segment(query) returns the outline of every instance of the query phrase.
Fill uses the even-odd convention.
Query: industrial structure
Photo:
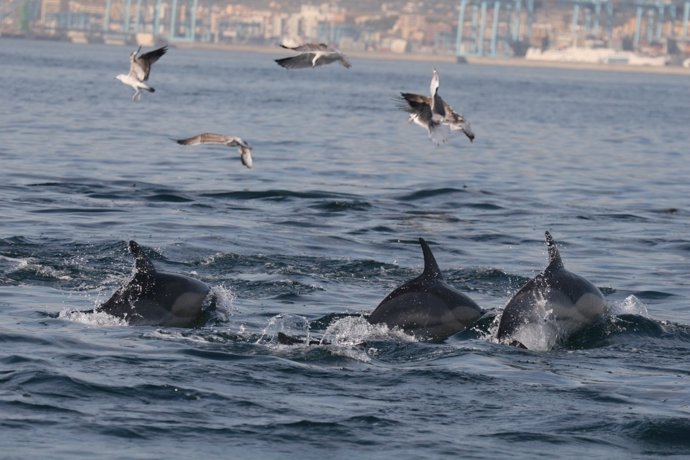
[[[615,40],[625,40],[623,47],[635,51],[653,44],[674,42],[686,55],[690,53],[690,0],[457,0],[457,23],[448,18],[448,32],[435,44],[448,53],[455,53],[459,60],[472,56],[504,57],[524,55],[528,47],[547,48],[553,39],[568,40],[577,45],[587,40],[609,46]],[[107,0],[84,2],[65,0],[4,0],[0,6],[0,34],[6,34],[2,27],[12,18],[21,33],[47,34],[51,33],[74,37],[81,33],[84,41],[96,41],[152,44],[183,42],[215,42],[248,36],[257,37],[260,28],[265,41],[294,32],[286,23],[292,20],[286,12],[240,17],[227,13],[233,9],[227,1],[213,0]],[[358,27],[356,23],[342,14],[342,20],[319,21],[318,16],[297,20],[311,23],[306,29],[298,29],[306,38],[330,41],[347,39],[352,44],[368,32]],[[562,24],[564,15],[571,20],[556,30],[538,16],[544,12],[546,1],[549,8],[558,9],[560,16],[555,16]],[[614,29],[619,28],[626,27],[624,37],[614,37]],[[303,10],[317,6],[302,6]]]
[[[632,49],[639,49],[643,38],[646,43],[660,42],[666,38],[689,44],[690,0],[635,0],[614,2],[614,0],[564,0],[559,4],[572,7],[570,31],[575,44],[580,36],[599,40],[611,44],[615,13],[635,11],[635,19]],[[509,48],[511,52],[521,51],[515,46],[534,39],[532,32],[535,19],[535,0],[460,0],[458,24],[464,25],[457,28],[456,51],[457,57],[472,56],[497,56],[500,52],[500,45],[503,44],[503,55]]]

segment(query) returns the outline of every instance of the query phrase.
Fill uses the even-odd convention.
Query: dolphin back
[[[538,303],[540,300],[540,293],[544,292],[545,281],[538,277],[531,280],[522,287],[509,301],[504,308],[500,321],[497,336],[499,340],[506,339],[516,332],[523,325],[540,321]]]
[[[565,269],[556,244],[549,232],[544,232],[549,255],[549,263],[545,270],[529,281],[512,297],[503,310],[497,334],[499,340],[508,339],[524,326],[552,321],[563,338],[583,328],[605,314],[606,306],[605,298],[599,289],[585,278]]]
[[[210,287],[201,281],[183,275],[161,272],[157,271],[151,261],[144,253],[143,249],[134,241],[129,241],[129,249],[135,259],[135,266],[134,275],[130,281],[115,292],[98,310],[126,320],[132,325],[153,325],[177,327],[192,327],[202,323],[205,316],[204,304],[211,291]]]
[[[425,262],[424,272],[418,277],[405,283],[386,296],[368,318],[371,324],[385,324],[391,328],[398,327],[420,339],[438,341],[463,330],[483,314],[483,310],[469,297],[446,283],[430,248],[424,239],[419,239]]]

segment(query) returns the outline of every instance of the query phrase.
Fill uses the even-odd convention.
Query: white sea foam
[[[415,337],[404,332],[398,328],[389,329],[386,324],[371,324],[367,319],[362,316],[348,316],[333,322],[324,332],[322,342],[344,346],[350,346],[359,345],[368,341],[377,340],[393,340],[407,342],[412,342],[416,341]]]
[[[310,322],[306,317],[299,315],[286,315],[280,314],[271,318],[256,343],[265,343],[267,339],[272,344],[276,344],[278,334],[283,333],[291,337],[296,337],[304,342],[288,346],[277,344],[277,348],[300,349],[306,350],[316,346],[325,348],[332,354],[363,362],[371,362],[371,355],[376,354],[377,350],[373,347],[365,348],[367,342],[376,340],[389,341],[416,342],[416,338],[397,328],[389,329],[385,324],[373,325],[362,316],[348,316],[335,321],[321,334],[315,335],[310,328]]]
[[[609,313],[613,315],[630,314],[642,316],[649,319],[649,313],[646,304],[633,295],[628,295],[623,301],[609,304]]]
[[[201,262],[202,265],[207,266],[214,264],[217,260],[221,259],[226,256],[226,254],[221,252],[218,252],[214,254],[209,256],[204,257]]]
[[[32,272],[41,277],[51,278],[63,281],[71,280],[72,279],[67,272],[58,270],[41,264],[34,258],[13,258],[4,256],[0,256],[0,265],[5,273],[10,273],[22,271]]]
[[[28,259],[18,258],[14,258],[0,255],[0,265],[5,273],[10,273],[16,271],[22,267],[28,266]]]
[[[239,312],[239,310],[234,303],[237,297],[233,290],[222,285],[221,285],[211,287],[211,293],[215,299],[215,308],[211,313],[214,319],[225,322],[231,317]]]
[[[525,346],[527,349],[535,351],[549,351],[557,344],[561,337],[557,324],[554,319],[547,319],[539,322],[528,324],[518,329],[510,338],[516,340]]]
[[[563,335],[558,322],[554,316],[552,308],[548,308],[546,299],[542,297],[536,300],[535,307],[535,313],[538,317],[538,320],[520,326],[515,332],[510,335],[510,341],[516,341],[520,343],[530,350],[537,351],[550,351],[559,341]],[[498,342],[496,338],[501,317],[497,316],[492,326],[490,333],[491,340]]]
[[[262,331],[261,336],[257,342],[260,342],[266,339],[272,340],[277,340],[278,333],[283,333],[290,336],[298,336],[302,337],[306,336],[306,343],[308,343],[310,338],[309,320],[305,317],[300,315],[282,314],[278,314],[271,318],[266,326]]]
[[[101,327],[108,327],[127,326],[126,320],[118,318],[101,311],[84,312],[76,310],[65,309],[59,313],[58,318],[64,319],[92,326]]]

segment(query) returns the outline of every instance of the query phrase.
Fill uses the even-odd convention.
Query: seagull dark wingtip
[[[284,68],[289,69],[290,67],[286,64],[287,62],[290,58],[282,58],[278,59],[275,59],[275,62],[280,66]]]

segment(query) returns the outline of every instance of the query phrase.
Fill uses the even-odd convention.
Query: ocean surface
[[[338,65],[290,72],[272,62],[290,53],[250,54],[172,48],[153,68],[149,83],[157,89],[133,104],[131,89],[112,78],[128,70],[129,47],[4,40],[0,40],[0,446],[3,458],[103,459],[216,458],[248,459],[427,458],[625,458],[690,457],[690,76],[437,64],[443,98],[472,121],[475,143],[458,134],[437,148],[422,128],[408,123],[395,98],[402,91],[427,94],[433,63],[354,59],[349,71]],[[495,327],[457,334],[440,343],[425,343],[395,330],[371,326],[364,319],[391,290],[422,272],[423,262],[418,237],[427,239],[448,282],[497,315],[520,286],[546,266],[545,230],[556,238],[566,267],[597,284],[610,307],[606,319],[569,341],[525,351],[496,342]],[[213,319],[200,328],[133,327],[102,314],[80,313],[98,306],[131,276],[133,264],[127,241],[136,240],[161,270],[193,276],[211,285],[219,300]],[[240,136],[254,147],[254,169],[243,168],[236,149],[222,146],[180,146],[170,140],[208,131]],[[277,333],[324,339],[321,345],[281,345]]]

